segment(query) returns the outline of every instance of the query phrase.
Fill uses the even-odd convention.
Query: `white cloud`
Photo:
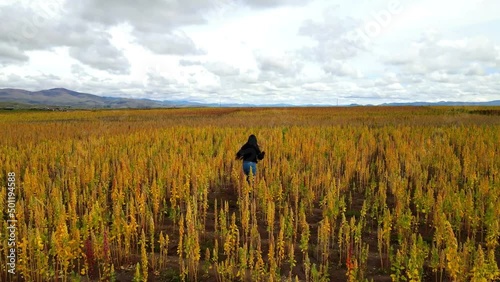
[[[179,61],[179,65],[182,66],[196,66],[201,65],[201,62],[199,61],[186,59],[182,59],[180,60]]]
[[[498,63],[498,53],[497,49],[499,45],[490,39],[483,37],[464,38],[455,40],[445,39],[439,37],[433,36],[430,38],[426,37],[422,40],[413,43],[411,47],[399,53],[391,55],[386,55],[385,62],[399,69],[404,72],[424,74],[440,72],[451,74],[465,74],[470,73],[476,75],[484,72],[485,68],[495,68]],[[435,74],[431,76],[435,78]]]
[[[260,52],[256,52],[255,57],[257,64],[260,70],[265,73],[270,73],[281,76],[293,76],[297,74],[303,67],[302,63],[295,58],[290,54],[267,54]]]
[[[110,44],[108,40],[104,39],[84,48],[76,47],[72,47],[69,49],[69,53],[72,57],[89,66],[115,74],[125,74],[129,72],[130,65],[127,59],[120,50]]]
[[[324,64],[323,63],[323,68],[326,73],[338,76],[349,76],[354,78],[358,78],[362,76],[362,72],[344,61],[333,60]]]
[[[322,22],[318,22],[310,20],[305,21],[299,31],[301,35],[310,37],[316,41],[317,45],[312,48],[307,48],[303,51],[305,52],[309,51],[310,58],[320,61],[332,59],[346,59],[354,57],[358,55],[359,51],[366,48],[365,43],[360,38],[356,38],[353,33],[359,23],[351,18],[341,18],[334,15],[333,16],[329,15],[328,10],[325,13],[324,18]]]
[[[248,5],[252,7],[263,8],[267,8],[280,6],[289,5],[303,5],[310,1],[308,0],[245,0],[244,2]]]
[[[151,0],[146,3],[141,1],[127,0],[108,0],[104,1],[98,0],[89,0],[82,2],[74,2],[70,1],[66,2],[66,8],[74,14],[85,21],[101,23],[107,26],[111,26],[119,24],[128,23],[133,26],[136,30],[144,32],[160,32],[169,31],[177,27],[190,24],[200,24],[205,22],[201,12],[211,7],[210,1],[196,0],[171,1]]]
[[[29,60],[29,57],[20,50],[15,46],[0,42],[0,66],[3,64],[8,65],[6,64],[25,62]]]
[[[305,83],[307,84],[303,84],[302,87],[304,90],[313,91],[331,91],[331,89],[327,84],[323,83]]]
[[[162,33],[140,32],[134,32],[137,38],[136,43],[144,46],[155,53],[159,54],[180,55],[200,55],[204,53],[201,49],[198,48],[191,38],[181,31],[173,31],[169,32]]]
[[[58,47],[65,46],[70,48],[70,55],[83,63],[101,70],[105,70],[114,73],[126,73],[129,67],[128,60],[119,49],[112,45],[109,35],[102,26],[84,23],[80,18],[64,17],[65,10],[61,7],[61,3],[54,0],[52,2],[48,1],[45,5],[41,4],[26,6],[13,5],[1,7],[0,14],[2,18],[6,20],[8,24],[4,26],[0,38],[3,42],[0,46],[0,54],[11,59],[24,61],[28,60],[27,52],[38,50],[52,50]]]
[[[231,65],[221,62],[208,62],[210,63],[205,63],[204,66],[207,70],[221,77],[231,76],[235,76],[239,74],[240,70],[237,68]]]
[[[402,1],[375,0],[352,3],[321,0],[240,0],[195,0],[175,1],[90,0],[77,2],[60,0],[7,0],[0,3],[0,85],[35,90],[51,87],[63,87],[95,94],[160,99],[190,99],[203,102],[218,102],[320,104],[352,103],[380,103],[393,101],[438,100],[487,100],[500,99],[500,17],[497,12],[500,8],[499,1]]]

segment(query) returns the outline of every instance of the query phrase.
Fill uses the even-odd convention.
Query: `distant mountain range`
[[[53,107],[76,108],[143,108],[164,107],[168,106],[168,103],[145,99],[135,99],[121,98],[105,97],[89,94],[77,92],[62,88],[53,88],[55,89],[43,90],[34,92],[17,89],[0,89],[0,102],[9,104],[27,107]]]
[[[207,103],[209,104],[187,101],[161,101],[146,99],[134,99],[126,98],[104,97],[85,93],[81,93],[62,88],[57,88],[32,92],[19,89],[0,89],[0,108],[14,109],[23,108],[68,108],[75,109],[110,108],[114,109],[121,108],[155,108],[178,107],[248,107],[261,106],[263,105],[227,103],[223,104],[213,103]],[[486,102],[444,102],[430,103],[424,102],[394,103],[382,104],[382,106],[463,106],[467,105],[482,106],[500,106],[500,100]],[[264,105],[270,107],[281,107],[292,106],[285,104]],[[353,107],[359,105],[349,105]]]
[[[387,103],[379,105],[381,106],[500,106],[500,100],[493,100],[495,101],[481,102],[455,102],[451,101],[429,102],[419,102],[399,103]]]

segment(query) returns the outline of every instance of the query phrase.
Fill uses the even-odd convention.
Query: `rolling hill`
[[[167,102],[156,101],[145,99],[132,99],[124,98],[104,97],[85,93],[81,93],[62,88],[53,88],[55,89],[43,90],[34,92],[18,89],[0,89],[0,102],[4,104],[16,104],[25,106],[37,107],[50,106],[55,107],[78,108],[148,108],[167,107],[172,105]]]

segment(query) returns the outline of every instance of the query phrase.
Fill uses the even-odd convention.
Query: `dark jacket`
[[[241,159],[244,161],[248,161],[257,163],[259,161],[257,160],[261,160],[264,158],[265,152],[261,151],[257,143],[257,139],[256,139],[255,135],[251,135],[248,140],[246,144],[243,145],[236,155],[236,159]]]

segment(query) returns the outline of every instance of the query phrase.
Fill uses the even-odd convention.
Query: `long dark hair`
[[[253,134],[249,136],[247,143],[253,146],[258,148],[257,139],[255,135]]]

